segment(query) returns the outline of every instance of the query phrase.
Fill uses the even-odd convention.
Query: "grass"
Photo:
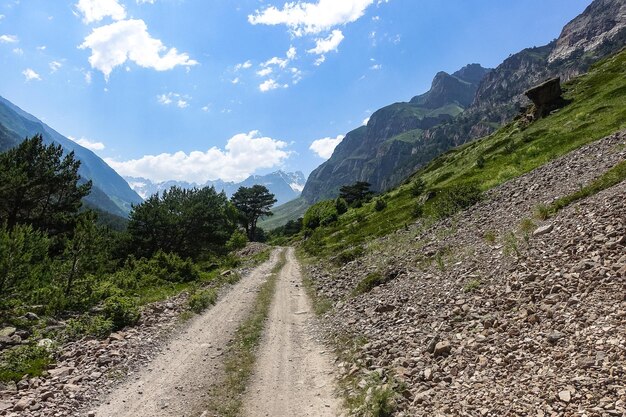
[[[378,237],[385,236],[415,221],[413,213],[417,200],[411,193],[411,184],[417,177],[425,182],[427,190],[437,194],[423,204],[423,215],[419,220],[425,224],[438,216],[437,207],[443,191],[474,184],[482,192],[524,174],[576,149],[622,129],[626,128],[626,96],[623,92],[626,88],[626,50],[593,65],[589,73],[563,84],[564,98],[571,103],[556,113],[527,126],[519,121],[513,121],[493,134],[451,150],[437,158],[417,172],[402,185],[386,193],[387,209],[378,213],[370,204],[358,209],[351,209],[331,225],[317,229],[304,245],[308,253],[321,257],[330,257],[351,247],[362,245]],[[583,194],[594,190],[585,187],[580,192],[552,206],[553,210],[570,203],[572,198],[582,198]],[[615,181],[606,178],[605,185]],[[619,177],[623,171],[613,173]],[[480,167],[475,163],[481,159]]]
[[[0,357],[0,381],[4,382],[11,381],[20,381],[25,374],[34,377],[41,376],[52,362],[51,354],[46,348],[33,345],[23,345],[16,348],[4,351]]]
[[[565,196],[555,201],[546,208],[549,215],[553,215],[564,208],[573,203],[584,198],[591,196],[620,183],[626,179],[626,161],[622,161],[598,178],[574,193]]]
[[[278,262],[272,270],[270,277],[261,287],[253,305],[252,312],[238,328],[230,345],[225,361],[225,378],[222,384],[217,385],[211,393],[211,399],[209,405],[212,415],[218,415],[222,417],[235,417],[239,414],[242,404],[243,395],[253,370],[256,359],[256,351],[260,343],[266,319],[268,315],[273,298],[276,284],[279,274],[286,262],[286,256],[284,251]]]

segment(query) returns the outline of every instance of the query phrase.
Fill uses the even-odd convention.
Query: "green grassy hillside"
[[[288,221],[297,219],[303,216],[310,205],[304,198],[301,197],[272,209],[274,215],[270,217],[264,218],[259,221],[258,226],[267,231],[272,230],[287,223]]]
[[[626,128],[626,49],[617,54],[594,65],[588,73],[564,85],[564,98],[571,103],[552,115],[526,126],[520,121],[514,121],[491,135],[447,152],[416,173],[401,186],[383,195],[388,207],[381,212],[375,211],[373,202],[361,208],[349,210],[333,225],[317,229],[307,243],[308,249],[319,255],[330,255],[367,241],[373,237],[388,234],[415,220],[414,213],[417,200],[411,193],[411,182],[418,177],[424,181],[428,190],[436,192],[457,187],[473,185],[484,191],[513,178],[517,177],[575,149],[622,129]],[[425,217],[435,217],[436,197],[425,204],[423,209]]]

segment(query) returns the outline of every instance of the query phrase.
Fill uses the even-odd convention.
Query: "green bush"
[[[94,337],[100,339],[106,338],[113,330],[114,326],[112,321],[100,315],[93,316],[86,316],[76,319],[70,319],[66,322],[66,326],[63,331],[62,338],[66,341],[71,341],[80,339],[85,336],[90,337]]]
[[[345,250],[339,253],[333,260],[334,263],[340,266],[352,261],[364,255],[364,250],[362,246],[357,246],[357,247]]]
[[[338,197],[335,201],[335,205],[338,215],[340,215],[345,214],[348,210],[348,205],[344,198]]]
[[[244,248],[248,242],[248,239],[245,233],[240,230],[235,230],[226,244],[226,248],[229,252]]]
[[[188,306],[190,310],[198,314],[205,310],[209,307],[215,304],[217,300],[217,292],[215,289],[211,288],[212,289],[200,290],[191,295],[188,301]]]
[[[383,211],[387,206],[387,204],[385,200],[381,198],[377,198],[374,203],[374,209],[378,212]]]
[[[335,201],[331,200],[326,200],[317,203],[309,208],[305,214],[303,220],[304,228],[313,230],[321,226],[326,226],[336,222],[339,216]]]
[[[438,195],[433,204],[433,210],[436,216],[440,218],[445,218],[450,216],[477,203],[481,198],[481,192],[477,185],[473,184],[457,184],[443,190]]]
[[[114,296],[105,300],[103,307],[103,311],[104,317],[112,322],[114,330],[118,330],[130,325],[136,324],[140,317],[139,309],[137,303],[133,298],[120,296]]]
[[[424,214],[424,206],[422,203],[418,203],[414,206],[412,214],[414,218],[421,218]]]
[[[34,377],[41,376],[42,374],[52,362],[51,353],[44,347],[39,347],[35,345],[23,345],[4,351],[0,357],[0,381],[6,382],[9,381],[20,381],[25,374]]]
[[[416,179],[411,183],[410,192],[413,197],[418,197],[424,192],[426,188],[425,182],[419,177]]]

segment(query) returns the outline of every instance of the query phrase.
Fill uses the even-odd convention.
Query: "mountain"
[[[132,204],[138,204],[143,200],[130,188],[124,179],[120,176],[100,158],[96,154],[65,137],[35,117],[27,113],[4,98],[0,96],[0,151],[4,151],[20,143],[24,138],[33,136],[37,134],[41,134],[46,144],[58,144],[62,146],[65,152],[74,152],[77,159],[81,161],[79,172],[82,178],[93,181],[92,193],[84,199],[90,205],[116,215],[126,216],[130,210]]]
[[[438,125],[450,122],[471,105],[480,81],[491,71],[477,64],[471,64],[452,74],[440,72],[434,77],[430,91],[412,98],[409,102],[396,103],[376,111],[371,117],[366,126],[362,126],[348,133],[342,142],[338,145],[330,159],[312,172],[304,188],[303,197],[310,202],[337,195],[339,187],[358,181],[368,181],[374,190],[381,191],[396,185],[412,172],[415,167],[411,163],[414,145],[422,139],[423,132]],[[440,150],[436,149],[432,154],[436,156]]]
[[[618,51],[626,45],[626,3],[622,0],[595,0],[584,12],[565,26],[558,39],[544,46],[525,49],[511,56],[491,72],[475,64],[466,67],[451,75],[440,73],[436,75],[430,91],[414,98],[408,103],[397,103],[377,111],[367,125],[348,133],[330,158],[310,175],[302,195],[310,203],[337,196],[340,186],[360,181],[370,182],[374,191],[384,191],[400,183],[413,172],[447,150],[490,133],[516,115],[521,107],[529,103],[522,92],[546,79],[559,76],[564,81],[586,72],[594,62]]]
[[[201,184],[173,180],[161,182],[153,182],[145,178],[131,177],[125,177],[130,186],[144,199],[156,193],[159,193],[174,186],[187,189],[197,187],[213,186],[219,191],[223,191],[230,197],[237,191],[239,187],[250,187],[254,185],[265,185],[276,197],[278,205],[284,204],[299,197],[306,181],[305,175],[301,172],[287,173],[280,170],[269,174],[249,176],[246,180],[238,183],[219,180],[211,181]]]

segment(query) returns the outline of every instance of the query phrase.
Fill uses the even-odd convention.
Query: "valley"
[[[373,111],[363,124],[344,136],[322,138],[309,148],[325,160],[307,176],[285,162],[296,153],[290,145],[255,132],[237,135],[224,149],[209,148],[210,159],[199,151],[175,154],[192,167],[197,179],[160,181],[153,178],[171,178],[168,153],[115,163],[127,172],[146,173],[120,176],[105,160],[0,96],[0,417],[626,417],[626,3],[623,0],[593,0],[552,42],[512,53],[501,64],[486,68],[477,63],[434,75],[429,91]],[[255,77],[277,77],[281,68],[297,80],[293,84],[265,83],[261,93],[289,94],[305,76],[296,66],[301,53],[292,45],[285,56],[261,63]],[[318,67],[337,50],[343,31],[330,32],[305,53],[319,56],[312,66]],[[250,60],[232,67],[221,78],[230,88],[246,88],[245,70],[254,67]],[[172,92],[158,97],[157,104],[182,112],[195,104],[190,96]],[[266,5],[273,18],[293,9],[304,15],[310,7],[329,7],[323,0],[316,3],[295,2],[284,9]],[[293,26],[289,42],[297,43],[310,34],[327,33],[316,26]],[[205,181],[208,164],[232,163],[223,179]],[[335,50],[321,55],[314,52],[326,43],[338,41]],[[377,25],[387,1],[367,23]],[[372,57],[370,72],[382,68]],[[207,119],[210,105],[197,109]],[[5,34],[0,43],[18,43]],[[219,117],[226,120],[230,112],[223,109]],[[261,19],[259,10],[247,18]]]

